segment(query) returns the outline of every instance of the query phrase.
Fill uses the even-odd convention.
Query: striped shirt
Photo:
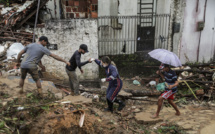
[[[165,82],[169,83],[168,84],[168,85],[172,85],[175,84],[176,80],[177,82],[177,77],[176,73],[172,70],[171,69],[167,72],[163,72],[164,78],[165,78]],[[171,88],[172,92],[177,92],[177,87],[178,86],[174,87],[172,89]],[[164,88],[168,91],[170,89],[166,88]]]

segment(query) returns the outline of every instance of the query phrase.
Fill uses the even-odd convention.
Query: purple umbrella
[[[176,67],[182,66],[182,65],[177,55],[174,53],[164,49],[156,49],[148,53],[151,57],[165,64],[166,64]]]

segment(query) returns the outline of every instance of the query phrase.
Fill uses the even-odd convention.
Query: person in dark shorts
[[[87,64],[92,62],[92,58],[91,57],[88,61],[82,62],[81,61],[81,54],[85,54],[85,53],[89,52],[88,49],[87,45],[85,44],[81,44],[79,48],[79,50],[76,50],[69,61],[71,65],[67,65],[66,67],[66,71],[69,78],[69,85],[71,89],[72,93],[72,94],[77,95],[79,95],[79,82],[78,78],[76,74],[76,68],[78,67],[80,70],[82,74],[83,72],[83,71],[81,67]]]
[[[30,44],[25,47],[18,55],[17,62],[17,66],[20,66],[20,61],[21,57],[25,52],[25,55],[21,63],[21,77],[19,85],[20,90],[20,94],[24,92],[23,88],[25,79],[28,72],[32,77],[35,82],[36,82],[37,90],[40,95],[42,95],[42,89],[40,80],[38,74],[38,70],[37,65],[39,65],[42,69],[46,68],[41,64],[41,60],[44,55],[44,54],[48,56],[52,57],[57,60],[65,63],[68,65],[70,65],[71,64],[60,57],[54,54],[53,54],[46,48],[45,47],[49,42],[48,43],[48,39],[46,36],[42,36],[39,38],[39,42]]]
[[[120,78],[118,71],[115,64],[112,62],[108,56],[103,56],[105,57],[102,57],[101,61],[97,59],[95,61],[98,65],[105,68],[105,73],[106,71],[107,78],[104,78],[100,80],[103,82],[109,82],[109,85],[106,92],[106,98],[108,106],[105,110],[106,111],[113,112],[113,103],[115,102],[119,104],[118,111],[120,111],[125,107],[125,103],[117,98],[117,96],[121,89],[123,84],[121,79]]]
[[[171,104],[172,107],[176,110],[176,114],[174,114],[180,116],[180,112],[178,108],[174,102],[173,103],[174,97],[174,95],[177,91],[177,87],[179,83],[177,80],[177,76],[175,72],[168,66],[170,65],[165,64],[161,64],[160,68],[159,66],[159,71],[155,72],[159,75],[164,79],[165,79],[165,81],[168,85],[169,86],[165,88],[165,90],[158,99],[158,106],[156,114],[152,116],[152,118],[156,118],[160,116],[159,115],[164,99],[168,100],[168,103]]]

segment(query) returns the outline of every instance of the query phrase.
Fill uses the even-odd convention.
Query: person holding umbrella
[[[109,82],[109,85],[107,89],[106,95],[106,99],[108,104],[108,108],[105,109],[105,111],[108,111],[113,113],[113,103],[115,102],[119,104],[118,111],[120,111],[125,107],[125,103],[120,100],[117,99],[117,96],[120,91],[122,87],[122,80],[121,80],[117,69],[115,64],[112,62],[108,56],[103,56],[105,57],[102,57],[101,61],[97,59],[94,61],[100,66],[105,68],[105,73],[106,71],[107,78],[104,78],[100,80],[103,82]]]
[[[175,72],[168,66],[170,65],[165,64],[161,64],[158,71],[156,73],[162,77],[168,85],[169,86],[165,88],[165,92],[161,94],[161,95],[158,99],[158,105],[157,112],[151,117],[154,118],[158,118],[164,99],[168,100],[168,103],[176,110],[176,114],[174,114],[180,116],[180,112],[178,108],[174,102],[173,103],[174,97],[174,95],[177,91],[177,87],[179,83],[177,80],[177,76]]]

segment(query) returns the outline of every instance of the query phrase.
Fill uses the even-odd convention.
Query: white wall
[[[98,0],[98,16],[117,16],[118,12],[118,0]]]
[[[199,48],[199,62],[206,62],[210,61],[213,57],[215,52],[215,30],[211,29],[214,28],[215,28],[215,0],[208,0],[207,3],[206,13],[205,20],[205,25],[204,29],[201,34],[201,38]]]
[[[205,22],[205,26],[202,32],[198,31],[197,30],[197,22],[205,20],[204,19],[205,0],[200,0],[198,5],[198,11],[197,8],[197,4],[198,0],[184,0],[186,1],[186,5],[184,13],[184,24],[182,36],[180,46],[180,59],[182,63],[189,62],[208,62],[212,57],[213,59],[214,52],[214,48],[215,44],[213,40],[215,39],[215,34],[214,30],[211,29],[215,26],[214,22],[215,18],[215,1],[213,0],[207,0],[206,11]],[[199,48],[199,52],[198,54],[198,50]],[[198,58],[199,55],[199,60]]]
[[[59,1],[61,0],[49,0],[46,5],[47,7],[47,8],[51,9],[51,13],[53,18],[56,19],[60,19],[60,6]],[[56,5],[56,9],[55,8],[55,3]],[[55,12],[55,10],[56,11],[56,15]]]
[[[137,0],[119,0],[119,5],[118,12],[119,10],[118,14],[119,13],[118,15],[123,15],[121,16],[126,15],[137,15]]]
[[[157,0],[157,9],[156,10],[157,14],[170,14],[170,10],[171,0]]]
[[[95,20],[80,19],[76,20],[66,21],[63,20],[59,21],[51,21],[46,23],[46,28],[38,28],[36,32],[36,33],[39,37],[43,35],[47,36],[49,38],[49,42],[52,44],[57,44],[58,46],[58,50],[52,50],[51,52],[69,61],[69,60],[75,51],[79,49],[80,44],[84,43],[88,45],[89,53],[82,55],[81,61],[85,61],[89,59],[90,57],[97,58],[98,58],[98,48],[97,27],[97,21]],[[49,72],[55,76],[56,76],[62,79],[68,79],[68,77],[65,71],[65,63],[64,63],[57,61],[50,57],[46,56],[44,56],[42,60],[43,64],[46,66],[47,72]],[[94,63],[90,63],[82,67],[83,71],[84,69],[84,74],[80,74],[80,72],[78,68],[76,70],[80,79],[83,80],[93,80],[97,79],[99,74],[98,69],[98,65]]]

